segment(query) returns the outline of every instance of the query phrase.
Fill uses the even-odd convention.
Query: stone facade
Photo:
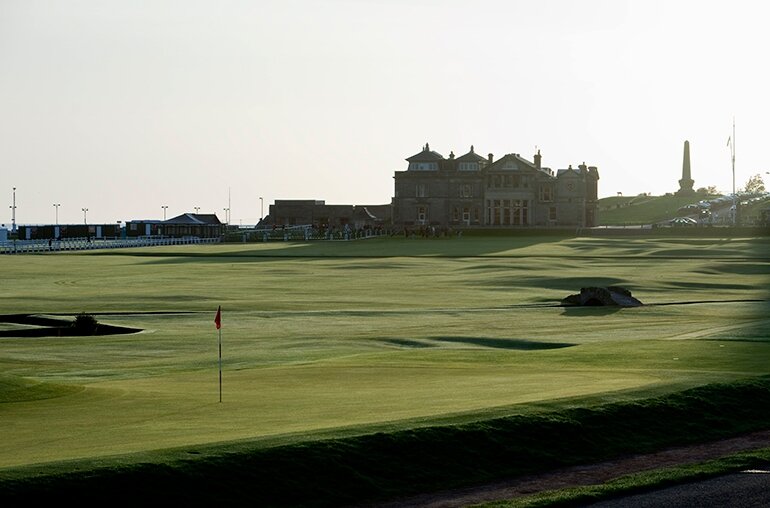
[[[347,225],[355,229],[382,227],[390,224],[390,205],[337,205],[327,204],[322,200],[276,200],[274,204],[269,206],[269,215],[264,219],[262,226],[290,226],[309,225],[320,230],[325,230],[331,228],[339,228]]]
[[[473,145],[468,153],[456,158],[452,152],[447,159],[426,144],[422,151],[407,159],[407,170],[395,172],[395,194],[393,200],[393,225],[403,227],[416,227],[431,226],[445,228],[487,227],[496,228],[567,226],[590,227],[596,225],[597,184],[599,177],[597,167],[582,165],[556,171],[541,166],[541,156],[539,150],[532,163],[517,154],[508,154],[495,161],[491,153],[485,158],[475,153]]]
[[[321,200],[276,200],[263,221],[262,226],[291,226],[308,225],[320,229],[335,228],[347,225],[356,229],[379,227],[414,228],[429,226],[445,229],[543,227],[591,227],[596,225],[598,169],[584,164],[555,171],[541,165],[542,158],[539,150],[531,162],[516,154],[508,154],[495,161],[491,153],[486,157],[476,154],[472,145],[469,152],[459,157],[451,153],[447,159],[426,144],[421,152],[407,159],[407,170],[394,172],[395,192],[390,205],[330,205]]]

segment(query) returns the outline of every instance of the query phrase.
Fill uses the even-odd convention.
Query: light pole
[[[88,208],[82,208],[82,210],[84,214],[84,224],[88,225],[87,224],[87,214]]]
[[[162,205],[161,207],[163,210],[163,214],[164,222],[166,219],[166,211],[168,207],[167,205]]]
[[[263,197],[260,197],[260,208],[261,206],[260,215],[260,221],[264,220],[263,219]]]
[[[229,207],[227,208],[223,208],[223,209],[225,213],[225,220],[226,224],[229,224],[229,213],[230,209]]]
[[[16,187],[13,187],[13,203],[10,207],[12,211],[12,232],[16,232],[17,231],[16,222],[16,197],[15,199],[16,193]]]
[[[53,205],[55,208],[55,225],[58,225],[58,210],[61,205],[57,203],[53,204]]]
[[[732,136],[728,138],[728,145],[731,151],[732,173],[732,187],[733,209],[733,226],[737,225],[739,222],[738,211],[739,203],[737,199],[735,187],[735,123],[735,119],[733,119],[733,129]]]

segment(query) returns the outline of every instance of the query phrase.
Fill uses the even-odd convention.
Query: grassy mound
[[[61,397],[83,390],[83,387],[51,383],[40,382],[11,375],[2,374],[0,377],[0,404],[8,403],[37,401]]]
[[[60,469],[32,468],[0,473],[0,502],[56,501],[67,497],[88,503],[132,502],[168,500],[194,505],[212,502],[266,506],[335,506],[476,483],[671,446],[714,439],[766,428],[770,419],[770,378],[761,378],[749,381],[709,385],[656,398],[493,419],[449,426],[438,426],[308,442],[269,448],[244,446],[200,451],[179,451],[174,458],[159,462],[117,459],[91,464],[68,464]]]
[[[598,203],[598,216],[600,225],[625,225],[650,224],[673,218],[682,215],[678,211],[680,207],[697,202],[702,199],[708,199],[708,197],[698,196],[645,196],[627,197],[619,196],[600,199]]]

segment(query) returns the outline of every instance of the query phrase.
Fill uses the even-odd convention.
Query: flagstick
[[[222,403],[222,343],[221,339],[222,333],[220,327],[219,332],[219,344],[218,342],[219,348],[219,402]]]

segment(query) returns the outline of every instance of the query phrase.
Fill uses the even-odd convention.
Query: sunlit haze
[[[83,223],[85,207],[89,224],[164,217],[195,211],[215,213],[223,220],[229,206],[231,224],[254,224],[276,199],[318,199],[330,204],[388,204],[393,196],[393,174],[427,143],[443,156],[465,154],[472,144],[481,155],[519,153],[529,161],[539,148],[545,166],[558,169],[585,163],[599,168],[599,196],[675,193],[681,173],[684,140],[689,140],[694,188],[714,186],[723,193],[733,192],[733,172],[728,142],[735,121],[735,186],[740,189],[752,175],[770,172],[767,147],[770,79],[765,54],[770,44],[766,3],[754,1],[484,0],[157,0],[151,1],[79,0],[62,1],[0,0],[0,198],[1,222],[10,225],[13,187],[16,191],[17,224],[53,223],[57,202],[59,223]]]

